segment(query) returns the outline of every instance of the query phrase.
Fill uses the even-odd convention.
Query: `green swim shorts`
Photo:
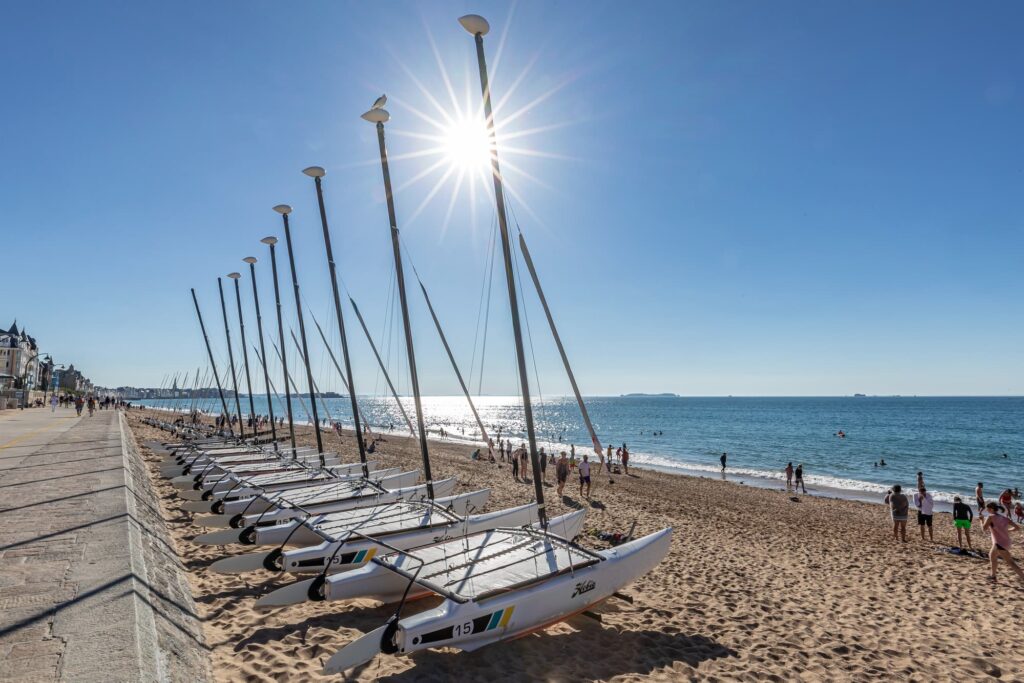
[[[954,520],[954,524],[955,528],[969,530],[971,527],[971,521],[964,519],[960,519],[958,520]]]

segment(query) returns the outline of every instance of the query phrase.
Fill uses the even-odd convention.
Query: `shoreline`
[[[725,477],[720,476],[714,466],[705,466],[700,463],[682,461],[678,464],[663,464],[643,461],[652,457],[661,460],[671,460],[668,456],[644,453],[632,454],[630,468],[704,479],[722,480],[769,490],[786,492],[785,481],[780,477],[768,476],[768,470],[745,471],[741,468],[727,469]],[[808,492],[804,495],[870,503],[884,506],[885,491],[874,492],[858,488],[836,486],[817,482],[818,474],[805,477]],[[481,441],[458,434],[443,438],[428,429],[428,440],[431,444],[464,446],[472,449],[483,445]],[[973,496],[930,490],[934,498],[934,508],[936,512],[952,512],[952,496],[961,495],[968,504],[973,500]],[[538,440],[538,447],[544,447],[549,454],[569,447],[568,443]],[[396,429],[395,431],[380,431],[375,433],[388,438],[412,438]],[[137,404],[148,410],[187,414],[169,407]],[[582,457],[583,452],[593,456],[592,446],[575,444],[577,448],[577,456]],[[313,428],[312,422],[307,420],[295,420],[295,427]],[[884,487],[873,482],[854,480],[863,485]],[[906,486],[904,491],[912,501],[914,491]],[[343,431],[351,433],[352,425],[343,423]],[[217,414],[209,411],[199,411],[203,415],[209,417]],[[330,427],[321,427],[323,433],[334,432]]]

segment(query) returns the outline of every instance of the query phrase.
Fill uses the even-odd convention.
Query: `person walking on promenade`
[[[917,515],[918,524],[922,540],[924,540],[925,534],[925,527],[927,526],[929,540],[934,541],[932,524],[933,518],[934,501],[930,493],[922,486],[914,496],[914,502],[915,506],[918,510]]]
[[[997,566],[1000,559],[1007,563],[1024,583],[1024,572],[1015,562],[1010,552],[1012,540],[1009,532],[1020,530],[1018,526],[1011,521],[1008,517],[1001,514],[1004,510],[1000,505],[994,502],[990,502],[986,505],[989,515],[983,520],[983,529],[990,532],[992,545],[989,555],[991,573],[989,579],[992,583],[996,583]]]
[[[805,495],[807,493],[806,488],[804,483],[803,472],[803,467],[802,463],[797,466],[794,473],[795,477],[794,492],[798,489],[802,489],[802,491]]]
[[[959,548],[963,549],[962,535],[966,535],[967,547],[969,550],[973,550],[970,534],[970,530],[973,519],[973,512],[970,506],[963,503],[961,498],[958,496],[954,498],[953,511],[953,520],[957,535],[957,544]]]
[[[794,471],[793,467],[792,462],[788,462],[784,470],[786,477],[786,489],[787,493],[791,491],[793,483]]]
[[[890,506],[891,516],[893,523],[893,532],[894,540],[898,540],[907,541],[906,534],[906,527],[909,509],[909,501],[906,495],[902,493],[901,485],[894,485],[890,492],[886,497],[886,501]]]
[[[80,396],[76,396],[74,403],[77,415],[77,416],[81,416],[84,405],[84,401]]]
[[[59,400],[56,394],[54,394],[51,398],[50,402],[51,406],[51,412],[55,412]]]

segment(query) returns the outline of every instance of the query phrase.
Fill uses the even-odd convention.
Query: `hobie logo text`
[[[574,598],[587,592],[594,590],[596,586],[595,582],[592,580],[588,580],[588,581],[576,583],[574,592],[570,598]]]

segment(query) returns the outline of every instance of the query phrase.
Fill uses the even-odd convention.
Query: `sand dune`
[[[598,477],[582,543],[598,549],[606,545],[589,534],[597,530],[626,532],[635,519],[638,536],[669,525],[676,528],[671,553],[654,572],[625,590],[635,601],[612,600],[602,611],[600,622],[583,616],[519,640],[468,653],[440,649],[405,658],[381,656],[352,674],[355,680],[413,681],[484,680],[859,680],[873,678],[928,680],[1020,677],[1024,664],[1015,617],[1024,605],[1024,589],[1005,571],[996,587],[986,581],[987,563],[935,551],[955,540],[950,515],[936,515],[936,544],[914,540],[898,545],[891,542],[887,513],[880,505],[805,496],[793,501],[785,492],[638,469],[636,477]],[[225,681],[319,680],[323,660],[349,640],[384,623],[392,609],[367,601],[296,606],[271,612],[254,611],[254,598],[281,584],[268,573],[229,577],[206,570],[211,562],[237,550],[197,546],[188,540],[200,532],[178,508],[174,490],[151,471],[173,540],[188,569],[217,677]],[[433,446],[434,476],[458,476],[460,491],[493,486],[490,510],[531,501],[533,486],[513,482],[509,468],[470,461],[468,447],[446,443]],[[391,436],[377,451],[383,466],[416,466],[418,452],[409,440]],[[565,501],[554,500],[554,487],[547,488],[553,516],[581,503],[571,478]],[[132,425],[140,441],[161,436],[159,432],[138,422],[139,412],[132,412]],[[355,440],[331,435],[327,442],[352,454]],[[406,614],[438,604],[433,598],[408,605]],[[988,551],[989,541],[978,532],[974,544]]]

